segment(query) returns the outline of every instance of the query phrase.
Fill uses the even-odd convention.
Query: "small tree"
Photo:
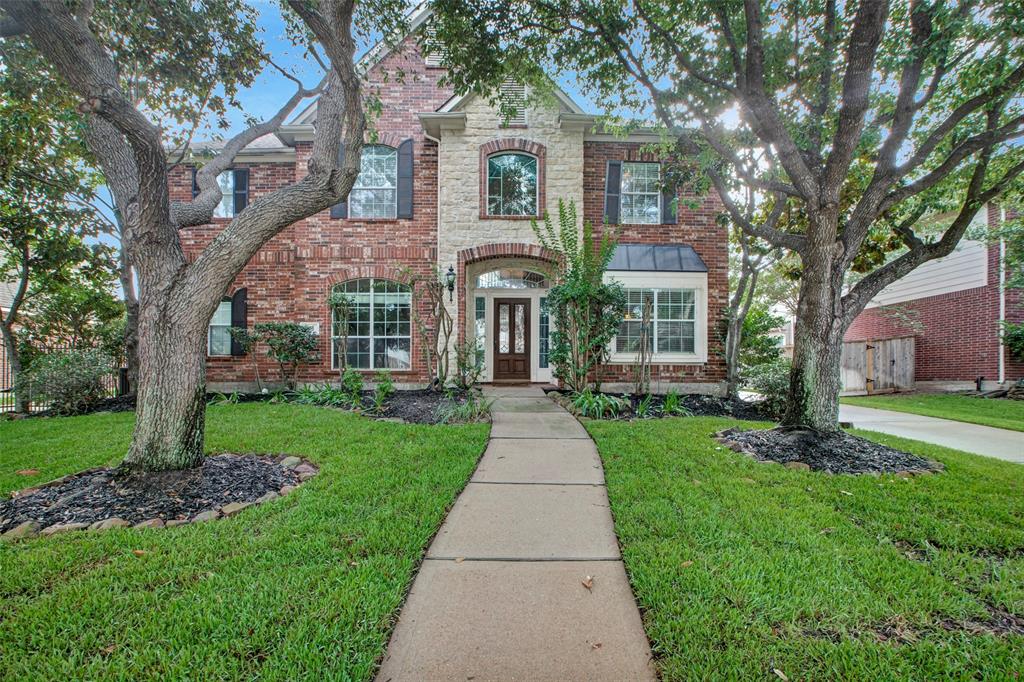
[[[354,307],[354,300],[344,292],[338,291],[332,291],[328,298],[328,305],[332,312],[332,324],[337,324],[338,346],[335,350],[335,355],[338,359],[339,379],[343,378],[347,364],[347,345],[349,329],[349,323]]]
[[[546,214],[543,227],[533,220],[533,228],[542,246],[559,255],[554,287],[549,291],[548,304],[553,326],[549,356],[556,376],[572,391],[579,392],[587,387],[589,376],[605,358],[609,344],[618,331],[625,309],[625,292],[619,284],[604,282],[603,275],[614,253],[617,235],[610,229],[604,230],[601,238],[595,237],[593,224],[584,221],[582,235],[579,231],[575,203],[559,200],[557,229]]]
[[[412,316],[420,337],[427,340],[422,346],[424,362],[428,370],[430,387],[442,387],[448,382],[450,362],[448,349],[454,325],[453,320],[444,303],[445,285],[438,270],[434,270],[430,275],[413,278]]]
[[[296,376],[299,364],[314,362],[317,358],[319,341],[318,334],[310,327],[296,323],[286,322],[282,323],[259,323],[254,326],[254,333],[258,336],[258,341],[268,346],[267,355],[278,363],[282,380],[286,382],[289,389],[294,390],[296,383]]]

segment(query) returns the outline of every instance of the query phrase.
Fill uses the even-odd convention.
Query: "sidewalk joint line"
[[[468,562],[509,562],[532,563],[559,562],[622,562],[621,557],[504,557],[463,557],[451,556],[433,557],[429,556],[424,558],[425,561],[446,561],[453,562],[461,558],[461,563]]]

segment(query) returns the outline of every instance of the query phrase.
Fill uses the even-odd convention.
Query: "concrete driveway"
[[[917,440],[981,455],[1024,464],[1024,433],[974,424],[900,412],[842,404],[840,408],[840,421],[852,423],[855,428],[865,429]]]

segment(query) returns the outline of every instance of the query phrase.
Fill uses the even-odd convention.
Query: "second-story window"
[[[214,209],[213,218],[232,218],[246,208],[248,202],[249,188],[249,168],[237,168],[220,173],[217,177],[217,183],[221,192],[221,200]],[[199,193],[199,188],[196,179],[197,168],[192,168],[192,195],[194,199]]]
[[[661,222],[661,191],[659,187],[660,175],[660,164],[645,162],[623,162],[621,181],[621,222],[627,224],[657,224]]]
[[[501,153],[488,157],[487,214],[491,216],[532,216],[538,213],[537,205],[538,173],[537,159],[530,155],[519,153]]]
[[[398,153],[396,149],[382,145],[366,145],[362,150],[360,173],[349,195],[348,208],[350,218],[397,218]]]

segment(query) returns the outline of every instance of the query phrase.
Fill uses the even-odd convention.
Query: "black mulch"
[[[695,416],[716,416],[731,417],[743,420],[767,420],[766,416],[760,413],[757,403],[736,399],[724,398],[702,394],[680,394],[680,402]],[[630,406],[619,414],[620,419],[636,418],[636,407],[644,397],[630,394],[604,392],[608,395],[627,400]],[[652,411],[646,418],[655,418],[674,415],[663,415],[661,411],[665,396],[656,394],[652,398]],[[555,392],[567,397],[572,397],[569,392],[556,389],[544,389],[549,393]]]
[[[62,482],[16,498],[0,500],[0,533],[29,520],[37,521],[44,528],[55,523],[90,523],[118,516],[132,524],[155,518],[167,520],[188,518],[198,513],[233,502],[253,502],[267,492],[277,491],[284,485],[298,484],[296,472],[281,467],[274,459],[245,455],[223,454],[206,458],[200,467],[183,471],[141,475],[120,469],[101,469],[82,472]]]
[[[412,390],[398,390],[387,401],[382,412],[378,414],[372,410],[373,400],[373,391],[365,392],[364,400],[366,415],[392,419],[401,419],[407,422],[432,424],[440,422],[440,412],[445,408],[455,403],[461,404],[466,402],[468,393],[463,391],[445,392],[440,390],[414,389]]]
[[[888,473],[909,472],[930,472],[941,470],[941,464],[916,455],[901,451],[845,432],[831,433],[822,433],[804,429],[788,429],[781,427],[769,430],[748,430],[730,429],[719,434],[727,444],[739,446],[743,451],[762,461],[772,461],[780,463],[799,462],[806,464],[813,470],[837,474]]]

